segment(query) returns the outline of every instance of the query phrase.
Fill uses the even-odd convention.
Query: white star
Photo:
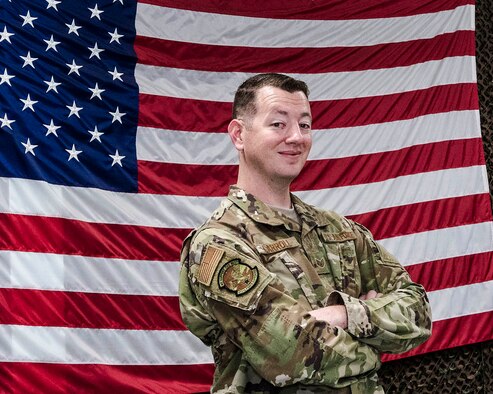
[[[28,138],[26,143],[21,142],[21,143],[25,148],[25,154],[30,153],[34,156],[35,156],[35,154],[34,149],[38,147],[38,145],[35,145],[31,144],[30,139]]]
[[[57,6],[57,5],[61,3],[61,1],[51,0],[46,0],[48,4],[46,9],[53,8],[57,11],[58,11]]]
[[[43,124],[43,126],[47,128],[47,131],[46,136],[53,134],[57,137],[58,137],[57,130],[62,127],[61,126],[57,126],[53,123],[53,119],[52,118],[49,125]]]
[[[122,75],[123,77],[123,73],[119,73],[116,67],[115,65],[114,71],[107,71],[112,75],[113,79],[113,80],[118,79],[123,82],[123,81],[121,77]]]
[[[68,75],[69,75],[73,72],[80,76],[79,69],[83,67],[83,66],[78,65],[74,62],[76,61],[74,59],[71,64],[66,63],[66,65],[70,68],[70,72],[69,70]]]
[[[50,81],[42,81],[48,85],[48,89],[46,91],[47,94],[50,90],[54,90],[57,94],[58,93],[57,88],[57,86],[61,85],[61,83],[55,82],[53,76],[52,76]]]
[[[123,37],[123,35],[119,34],[118,35],[117,28],[115,28],[115,31],[113,33],[109,32],[108,33],[111,37],[110,43],[113,43],[111,42],[115,41],[119,44],[121,44],[119,40],[119,39]]]
[[[31,57],[30,52],[29,50],[26,56],[20,56],[24,61],[23,68],[28,65],[32,67],[32,68],[36,68],[34,66],[34,61],[38,60],[38,58],[35,58]]]
[[[94,130],[88,130],[88,131],[92,136],[90,142],[91,142],[96,139],[97,140],[100,142],[101,142],[100,136],[104,134],[104,133],[98,131],[97,125],[96,127],[95,125]]]
[[[98,99],[102,100],[101,93],[102,93],[106,90],[104,89],[99,89],[98,84],[99,83],[96,83],[94,88],[87,88],[93,93],[90,99],[92,100],[95,97],[100,98]]]
[[[120,114],[119,109],[118,105],[115,111],[116,112],[108,112],[113,116],[112,123],[114,123],[116,121],[120,122],[122,125],[122,121],[121,118],[127,113],[121,113]]]
[[[9,33],[6,26],[4,26],[4,29],[2,33],[0,33],[0,42],[4,41],[5,40],[11,43],[10,38],[10,36],[16,35],[13,33]]]
[[[127,156],[120,156],[118,150],[116,150],[115,155],[109,155],[113,160],[112,165],[111,163],[112,168],[117,162],[121,167],[123,166],[121,161]]]
[[[30,11],[27,11],[27,13],[25,16],[21,15],[19,15],[24,21],[22,25],[23,26],[27,24],[31,25],[34,29],[34,26],[33,21],[39,18],[35,17],[33,17],[30,15]]]
[[[39,102],[37,101],[31,100],[30,95],[31,94],[28,94],[26,99],[20,99],[24,104],[24,106],[22,110],[23,111],[28,108],[35,112],[33,106],[35,104]]]
[[[76,103],[74,99],[72,106],[66,106],[69,110],[70,108],[70,114],[67,116],[69,117],[73,115],[78,116],[76,117],[80,118],[80,116],[78,112],[84,108],[82,107],[78,107],[77,108]]]
[[[48,45],[45,51],[49,51],[47,50],[52,49],[58,52],[56,46],[60,44],[60,42],[55,41],[53,37],[53,35],[51,35],[50,40],[44,40]]]
[[[82,27],[80,26],[75,25],[75,19],[73,19],[71,24],[70,25],[66,23],[65,25],[69,28],[68,34],[74,33],[78,36],[79,36],[78,29],[79,29]]]
[[[0,85],[4,84],[2,83],[6,83],[10,86],[12,86],[10,82],[10,78],[11,79],[15,77],[15,75],[10,75],[7,73],[7,69],[5,68],[3,74],[0,74]]]
[[[8,114],[4,113],[4,117],[2,118],[0,118],[1,122],[1,128],[6,127],[10,128],[12,131],[12,126],[11,128],[10,124],[16,121],[8,119],[7,115]]]
[[[95,56],[99,59],[101,59],[99,55],[99,53],[103,52],[105,50],[103,49],[99,49],[97,43],[97,41],[94,46],[95,47],[90,48],[89,46],[88,48],[91,52],[91,54],[89,58],[90,59],[94,56]]]
[[[76,150],[74,143],[72,146],[72,149],[64,149],[69,153],[69,157],[68,160],[69,161],[74,158],[79,162],[78,155],[83,152],[81,151]]]
[[[96,3],[93,9],[89,8],[88,8],[91,12],[91,20],[94,17],[99,18],[97,19],[101,20],[100,13],[101,15],[104,11],[99,10],[97,5]]]
[[[117,1],[119,1],[123,6],[123,0],[113,0],[113,4],[114,3]]]

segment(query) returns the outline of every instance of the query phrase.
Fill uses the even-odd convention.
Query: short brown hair
[[[269,86],[281,89],[291,93],[302,91],[308,99],[309,91],[307,84],[301,80],[297,80],[287,75],[275,73],[264,73],[262,74],[258,74],[245,80],[236,91],[233,104],[233,118],[236,119],[245,114],[250,114],[252,115],[256,113],[256,107],[255,103],[256,97],[256,91],[266,86]]]

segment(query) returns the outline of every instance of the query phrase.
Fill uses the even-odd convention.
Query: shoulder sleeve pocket
[[[273,279],[272,274],[263,266],[261,262],[245,254],[222,245],[213,245],[209,244],[196,273],[198,281],[205,297],[219,301],[243,310],[252,311],[256,309],[258,301],[262,293],[266,287]],[[210,280],[205,281],[200,276],[204,271],[199,267],[206,263],[210,265],[210,257],[207,257],[207,253],[211,253],[210,250],[215,250],[215,255],[220,256],[208,270],[214,270],[210,275]]]

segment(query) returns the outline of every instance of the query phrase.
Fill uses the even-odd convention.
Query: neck
[[[283,183],[277,182],[269,182],[261,181],[258,179],[254,179],[242,175],[240,170],[238,178],[237,185],[263,202],[269,205],[281,208],[290,208],[292,207],[290,192],[290,185],[291,181]]]

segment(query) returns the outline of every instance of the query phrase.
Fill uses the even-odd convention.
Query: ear
[[[241,121],[237,119],[232,119],[234,120],[231,120],[228,126],[228,132],[231,139],[231,140],[235,146],[238,151],[242,151],[244,146],[243,139],[244,123]]]

